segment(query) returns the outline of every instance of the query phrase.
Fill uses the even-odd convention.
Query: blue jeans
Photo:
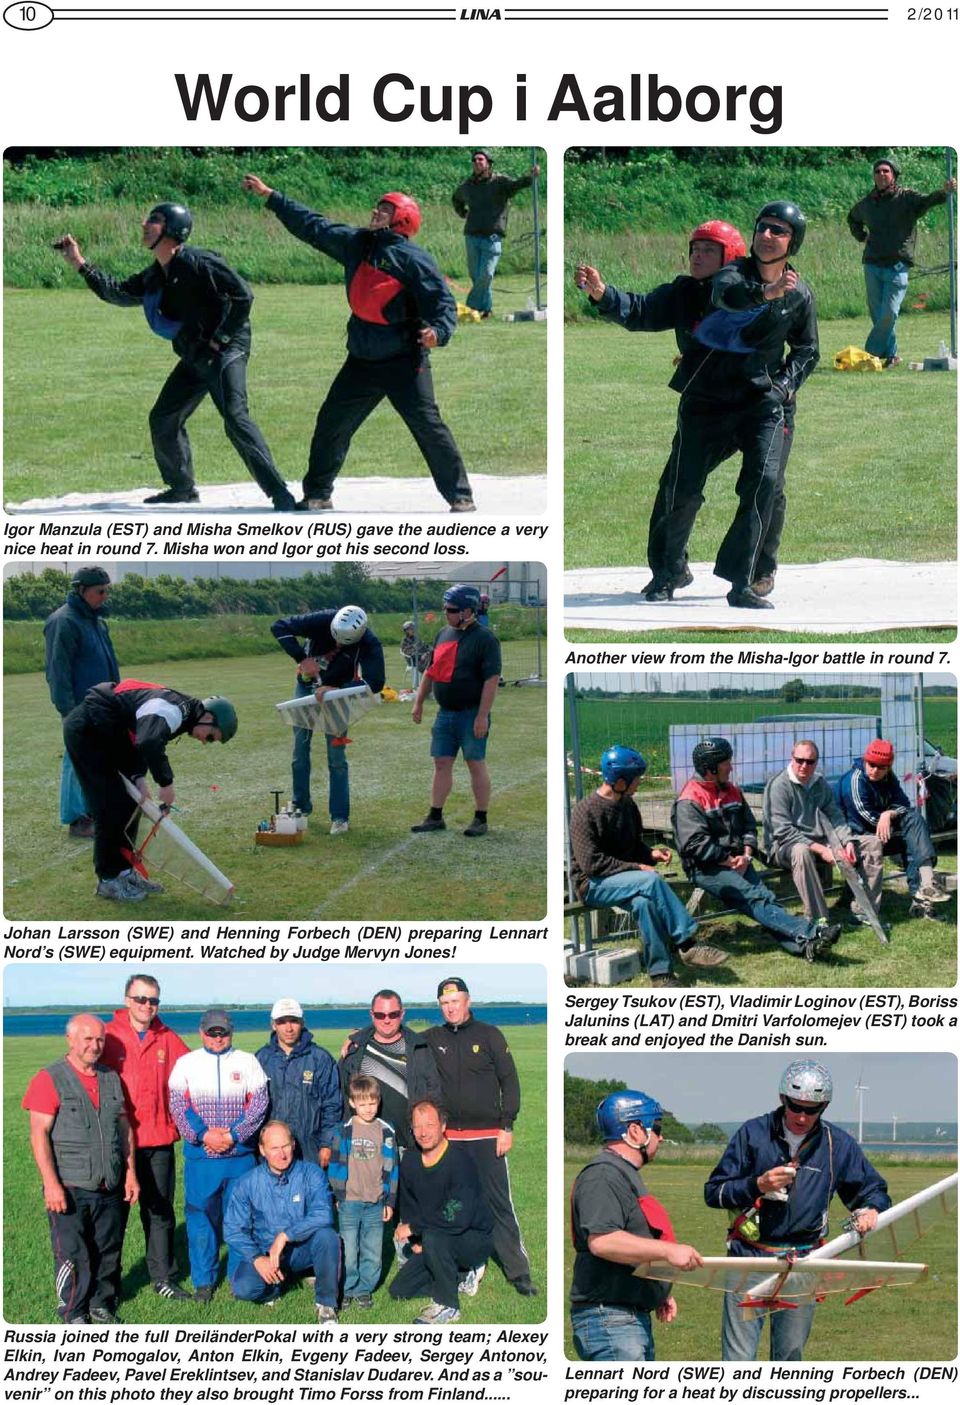
[[[333,744],[338,739],[325,735],[329,781],[329,808],[331,821],[349,820],[349,772],[345,746]],[[313,812],[310,792],[312,731],[306,728],[294,728],[292,768],[293,802],[305,815]],[[313,696],[314,688],[298,680],[295,697]]]
[[[600,1304],[571,1306],[574,1345],[580,1360],[614,1361],[652,1361],[656,1359],[651,1317],[648,1311],[626,1306]]]
[[[492,293],[492,282],[502,251],[502,244],[499,235],[468,235],[465,239],[468,271],[472,285],[466,301],[468,307],[478,312],[490,312],[493,306]]]
[[[343,1201],[338,1206],[339,1233],[343,1244],[344,1266],[343,1297],[347,1298],[373,1293],[379,1282],[381,1272],[383,1227],[383,1205],[379,1202]]]
[[[64,751],[61,770],[59,800],[61,824],[68,825],[89,813],[85,796],[68,753]]]
[[[909,892],[914,895],[921,885],[920,866],[928,864],[935,868],[937,863],[937,856],[926,820],[919,810],[911,809],[897,819],[893,838],[884,848],[884,853],[903,855]]]
[[[804,1347],[812,1326],[815,1306],[813,1302],[800,1304],[794,1308],[786,1308],[770,1313],[762,1312],[748,1322],[736,1302],[736,1294],[727,1292],[723,1296],[721,1335],[722,1361],[756,1361],[765,1318],[770,1317],[770,1361],[802,1361]]]
[[[642,937],[645,969],[652,976],[672,974],[672,949],[691,940],[697,929],[697,924],[663,878],[651,871],[632,870],[589,881],[583,900],[588,907],[619,907],[632,913]]]
[[[908,284],[909,266],[899,261],[890,268],[868,263],[863,264],[869,314],[873,325],[864,346],[867,352],[879,358],[886,360],[897,355],[896,324]]]
[[[309,1240],[285,1246],[281,1256],[281,1270],[286,1278],[311,1273],[315,1275],[315,1304],[336,1307],[338,1299],[340,1252],[339,1235],[330,1227],[317,1230]],[[230,1276],[232,1292],[237,1299],[261,1303],[274,1300],[282,1291],[281,1285],[268,1284],[261,1277],[251,1262],[240,1261]]]
[[[461,750],[465,761],[481,761],[485,759],[487,743],[492,725],[492,717],[489,721],[487,735],[481,739],[474,736],[474,725],[479,707],[455,711],[439,707],[431,731],[431,743],[430,754],[432,758],[455,757]]]
[[[789,913],[777,901],[773,893],[757,876],[752,863],[742,875],[733,870],[723,869],[708,873],[696,868],[693,873],[693,881],[707,892],[721,900],[724,904],[744,912],[777,937],[783,950],[794,956],[802,955],[807,940],[815,931],[816,923]]]

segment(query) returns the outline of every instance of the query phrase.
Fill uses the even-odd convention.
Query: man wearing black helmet
[[[447,345],[457,325],[456,303],[434,259],[413,241],[421,220],[418,202],[400,192],[388,192],[376,203],[366,229],[336,223],[270,188],[253,173],[245,176],[243,188],[267,200],[267,206],[291,234],[342,264],[351,314],[347,328],[347,358],[330,387],[316,421],[299,510],[331,511],[333,486],[345,460],[354,434],[385,397],[402,417],[422,453],[437,488],[454,512],[475,511],[471,488],[460,453],[436,403],[429,358],[430,349]]]
[[[52,702],[63,720],[92,687],[101,682],[120,682],[120,671],[105,619],[110,588],[110,576],[102,567],[84,566],[75,571],[65,603],[49,616],[44,626],[45,654],[45,672]],[[60,821],[68,826],[71,838],[93,838],[93,820],[68,752],[63,753],[60,787]]]
[[[132,802],[121,777],[129,777],[144,798],[149,796],[148,772],[158,785],[157,799],[163,808],[174,804],[173,773],[165,752],[168,743],[185,734],[203,743],[227,742],[237,733],[237,713],[226,697],[213,696],[200,700],[164,686],[129,679],[119,683],[104,683],[92,688],[64,721],[64,741],[89,803],[95,823],[94,864],[98,879],[97,895],[110,900],[138,902],[163,888],[143,877],[130,865],[139,812]]]
[[[645,294],[627,293],[604,283],[597,268],[579,263],[575,271],[575,283],[586,293],[602,319],[624,327],[628,332],[674,330],[680,357],[669,385],[681,395],[677,432],[661,478],[648,529],[647,558],[653,576],[641,593],[651,604],[671,600],[675,591],[694,582],[687,563],[686,540],[678,553],[671,528],[683,436],[683,410],[685,390],[710,353],[695,338],[694,331],[711,309],[711,279],[723,266],[747,252],[741,232],[725,221],[711,218],[694,228],[688,242],[689,272]],[[686,530],[687,539],[697,510],[695,506]]]
[[[452,788],[454,761],[461,751],[469,772],[475,807],[474,817],[463,832],[468,838],[486,835],[491,783],[485,759],[493,703],[500,683],[501,649],[496,636],[477,622],[481,596],[475,586],[454,586],[444,592],[443,603],[447,623],[435,640],[431,662],[421,678],[411,714],[414,723],[421,724],[425,700],[431,688],[439,709],[431,731],[431,755],[434,765],[430,810],[424,819],[412,827],[414,834],[446,830],[442,808]]]
[[[489,318],[492,311],[492,281],[502,253],[502,243],[506,230],[509,200],[522,189],[529,187],[539,172],[539,166],[534,164],[527,173],[515,179],[493,170],[493,157],[487,149],[478,148],[472,154],[472,175],[453,192],[452,201],[456,213],[465,220],[464,229],[468,270],[472,285],[465,304],[480,314],[483,319]]]
[[[691,760],[697,775],[686,783],[673,807],[672,820],[681,862],[690,881],[728,906],[747,914],[778,939],[783,952],[812,961],[836,942],[840,934],[840,926],[793,916],[782,907],[754,871],[753,858],[758,846],[757,825],[741,790],[729,779],[733,766],[733,748],[724,737],[710,737],[694,746]]]
[[[875,161],[873,167],[874,189],[849,211],[848,224],[852,236],[865,247],[862,256],[868,308],[872,326],[864,347],[870,354],[881,359],[888,368],[900,365],[896,334],[896,324],[908,284],[909,272],[914,263],[917,221],[931,208],[944,203],[957,186],[956,178],[948,179],[942,188],[927,195],[899,185],[900,167],[892,157],[886,156]]]
[[[714,947],[694,941],[697,925],[671,888],[655,870],[656,864],[670,862],[671,851],[664,847],[651,848],[644,839],[640,811],[633,799],[647,764],[640,753],[628,747],[614,744],[605,751],[601,760],[602,783],[596,791],[578,802],[570,817],[571,879],[578,897],[590,908],[619,907],[631,913],[640,934],[645,968],[653,986],[676,987],[682,983],[673,974],[673,952],[687,967],[712,967],[726,961],[726,954]]]
[[[640,1172],[653,1160],[662,1143],[662,1108],[654,1098],[641,1091],[627,1090],[607,1095],[596,1108],[596,1119],[604,1148],[578,1174],[571,1194],[571,1228],[575,1257],[570,1294],[574,1346],[581,1360],[653,1361],[655,1357],[652,1317],[665,1324],[676,1319],[678,1308],[669,1283],[636,1276],[634,1270],[642,1265],[669,1264],[681,1273],[701,1266],[703,1258],[693,1246],[677,1242],[666,1208],[648,1192]]]
[[[121,282],[85,261],[75,238],[67,233],[54,245],[100,299],[119,307],[142,306],[151,331],[172,343],[178,360],[148,417],[154,453],[166,489],[145,499],[146,504],[173,504],[199,501],[186,422],[208,394],[223,419],[225,432],[253,478],[277,510],[291,510],[296,503],[276,468],[264,438],[250,414],[247,401],[246,372],[251,348],[250,309],[254,298],[250,287],[216,252],[186,245],[194,223],[189,210],[181,204],[161,201],[142,222],[142,244],[155,256],[151,266]]]

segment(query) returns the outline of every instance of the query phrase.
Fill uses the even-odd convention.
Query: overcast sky
[[[758,1115],[777,1106],[779,1077],[792,1056],[777,1051],[762,1053],[569,1054],[564,1063],[568,1073],[596,1081],[606,1078],[620,1080],[655,1097],[683,1123],[728,1122]],[[829,1116],[841,1122],[857,1119],[856,1085],[859,1079],[867,1086],[863,1102],[865,1121],[887,1121],[893,1112],[903,1121],[957,1121],[957,1060],[951,1054],[819,1054],[815,1057],[832,1072],[835,1093]]]
[[[396,988],[407,1005],[435,1003],[438,981],[449,974],[464,978],[475,1001],[543,1003],[546,997],[544,967],[533,964],[514,964],[418,963],[402,960],[394,962],[304,964],[290,966],[272,962],[188,963],[156,963],[145,968],[160,979],[164,1002],[199,1007],[217,1002],[271,1005],[279,997],[293,995],[304,1004],[364,1005],[380,987]],[[125,978],[140,971],[140,966],[84,964],[56,966],[48,964],[12,963],[4,968],[4,1007],[45,1004],[74,1005],[108,1008],[121,1005]]]

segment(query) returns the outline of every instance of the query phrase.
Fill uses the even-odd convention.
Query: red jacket
[[[114,1017],[106,1026],[104,1050],[100,1062],[118,1072],[123,1086],[137,1147],[167,1146],[178,1140],[179,1134],[169,1109],[168,1082],[174,1063],[190,1049],[180,1037],[156,1016],[142,1041],[138,1038],[125,1008],[116,1011]]]

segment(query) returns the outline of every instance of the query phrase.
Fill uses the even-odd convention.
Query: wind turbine
[[[892,1120],[892,1138],[893,1142],[897,1142],[897,1128],[898,1116],[895,1112],[891,1114]]]
[[[869,1090],[868,1085],[863,1085],[862,1080],[862,1068],[858,1075],[858,1080],[855,1090],[857,1095],[858,1107],[858,1143],[862,1145],[863,1141],[863,1094]]]

